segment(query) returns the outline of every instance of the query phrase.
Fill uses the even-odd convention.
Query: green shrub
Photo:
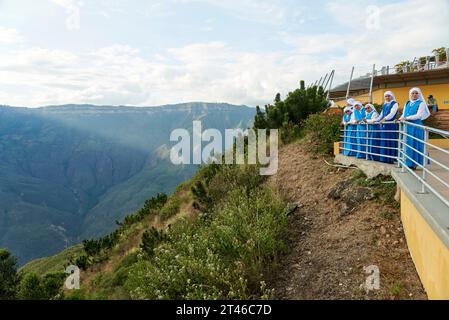
[[[89,264],[89,260],[87,256],[88,255],[83,254],[79,256],[78,256],[75,261],[75,265],[81,269],[86,271]]]
[[[178,213],[178,212],[180,208],[180,200],[175,196],[171,198],[170,198],[164,207],[160,210],[160,214],[161,220],[166,220],[171,217]]]
[[[284,127],[289,124],[295,125],[299,125],[311,114],[322,112],[328,107],[329,103],[326,97],[327,94],[323,87],[312,86],[306,89],[304,81],[300,81],[300,88],[299,88],[288,94],[285,100],[281,100],[280,94],[277,94],[273,105],[269,105],[265,106],[265,112],[262,112],[258,106],[256,109],[256,114],[254,124],[254,128],[263,129],[278,129]]]
[[[313,152],[320,153],[332,154],[333,148],[334,143],[340,141],[340,133],[341,119],[339,116],[332,114],[322,114],[313,114],[308,117],[304,124],[304,130],[307,142],[308,142],[309,150]]]
[[[155,228],[153,227],[149,230],[145,231],[142,237],[141,249],[147,257],[152,257],[154,254],[154,250],[159,244],[167,239],[167,235],[166,237],[164,230],[159,231]]]
[[[63,294],[63,285],[66,278],[66,273],[54,273],[45,275],[43,278],[38,275],[34,273],[26,273],[20,283],[18,294],[19,299],[24,300],[49,300],[58,299],[62,298]]]
[[[184,220],[174,225],[168,232],[169,241],[161,243],[154,251],[153,260],[141,260],[132,268],[125,286],[133,299],[242,299],[259,298],[268,294],[263,281],[265,272],[269,272],[273,266],[276,255],[284,246],[280,236],[286,226],[286,215],[282,201],[270,189],[254,190],[247,195],[246,190],[239,188],[230,192],[229,196],[214,213],[211,221],[195,221]]]
[[[20,280],[19,276],[17,272],[17,259],[13,256],[5,249],[0,249],[0,300],[11,300],[16,297],[17,289]]]

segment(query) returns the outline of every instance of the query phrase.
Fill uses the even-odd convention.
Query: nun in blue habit
[[[399,106],[392,91],[388,91],[384,93],[385,102],[383,105],[382,112],[376,120],[376,122],[380,122],[380,141],[379,148],[380,154],[385,155],[379,157],[379,161],[387,163],[393,164],[398,155],[397,151],[398,145],[398,126],[396,123],[392,123],[386,124],[385,122],[395,121],[398,113]]]
[[[424,129],[422,128],[411,125],[406,125],[406,142],[407,146],[405,151],[406,155],[406,165],[412,169],[416,169],[418,165],[423,165],[424,161],[424,143],[421,141],[424,140]],[[404,108],[403,114],[399,120],[401,121],[405,121],[420,125],[424,125],[423,121],[431,115],[420,88],[412,88],[409,93],[409,99]]]
[[[368,154],[368,160],[376,161],[380,160],[378,154],[380,153],[379,146],[380,141],[379,140],[380,135],[379,134],[379,125],[375,123],[379,115],[377,111],[374,106],[375,105],[370,104],[366,104],[365,107],[366,116],[365,121],[368,125],[368,131],[369,129],[368,135],[367,148],[367,152],[373,154]]]
[[[353,113],[351,119],[351,124],[355,124],[356,128],[357,154],[357,158],[366,159],[366,152],[365,154],[366,148],[365,146],[366,142],[366,137],[367,133],[366,130],[366,126],[363,122],[365,118],[366,114],[365,115],[365,110],[361,102],[357,101],[354,104],[354,108]]]
[[[348,156],[355,156],[355,152],[352,151],[356,146],[351,145],[351,142],[356,143],[355,139],[352,137],[356,136],[355,132],[356,128],[355,126],[350,124],[351,118],[351,116],[353,112],[352,106],[348,106],[344,108],[344,113],[342,121],[342,125],[344,126],[344,132],[343,155]]]

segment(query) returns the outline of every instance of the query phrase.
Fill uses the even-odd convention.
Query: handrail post
[[[426,169],[427,163],[427,159],[424,155],[423,158],[423,172],[422,177],[423,181],[421,191],[422,194],[425,194],[426,192],[425,182],[427,181],[427,173]],[[427,155],[427,149],[428,151],[427,144],[427,143],[429,139],[429,132],[427,128],[428,127],[424,128],[424,147],[423,154],[426,155]]]
[[[401,162],[400,162],[402,158],[401,159],[402,145],[402,123],[400,122],[398,126],[398,151],[397,156],[398,168],[401,168]]]
[[[407,123],[401,122],[401,132],[402,136],[401,141],[402,148],[401,146],[402,154],[402,165],[401,163],[402,168],[401,172],[404,173],[406,173],[406,167],[405,169],[406,163],[406,137]]]
[[[366,160],[369,160],[368,150],[369,142],[368,143],[369,134],[368,130],[369,126],[367,122],[366,124],[366,137],[365,146]]]

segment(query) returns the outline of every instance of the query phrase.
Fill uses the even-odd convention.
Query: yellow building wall
[[[440,109],[449,109],[449,84],[437,84],[435,85],[424,85],[418,86],[422,91],[425,98],[427,100],[428,95],[432,94],[437,100],[438,105]],[[384,104],[384,98],[383,96],[385,91],[392,91],[395,95],[397,101],[401,109],[409,99],[409,91],[413,87],[411,86],[406,87],[402,87],[373,90],[373,102],[379,104]],[[362,96],[358,96],[352,97],[356,100],[360,101],[364,103],[368,102],[369,96],[366,94]],[[346,101],[340,101],[336,103],[341,107],[343,107],[346,105]]]
[[[407,197],[406,193],[401,191],[401,218],[409,250],[422,283],[425,289],[429,299],[438,300],[445,300],[449,299],[449,250],[443,242],[439,238]]]
[[[341,152],[340,148],[341,144],[340,142],[335,142],[333,147],[334,155],[335,156],[336,156],[341,153]]]
[[[449,149],[449,139],[430,139],[429,142],[431,144],[444,149]],[[342,153],[340,147],[341,149],[341,142],[335,142],[333,148],[334,156],[336,156],[341,153]]]
[[[431,144],[438,147],[445,149],[449,149],[449,139],[430,139],[429,142]]]

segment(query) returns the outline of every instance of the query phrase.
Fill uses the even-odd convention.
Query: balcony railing
[[[432,143],[429,137],[430,135],[439,136],[445,139],[449,139],[449,132],[426,126],[406,121],[394,121],[392,122],[376,123],[372,124],[362,123],[344,126],[340,148],[346,155],[364,159],[364,160],[377,161],[389,159],[399,167],[402,173],[409,173],[422,183],[420,193],[426,193],[431,192],[449,207],[449,151]],[[384,124],[394,124],[393,128],[384,129]],[[384,138],[380,136],[388,134],[389,138]],[[385,145],[387,141],[391,142],[389,147]],[[412,135],[412,131],[420,133]]]

